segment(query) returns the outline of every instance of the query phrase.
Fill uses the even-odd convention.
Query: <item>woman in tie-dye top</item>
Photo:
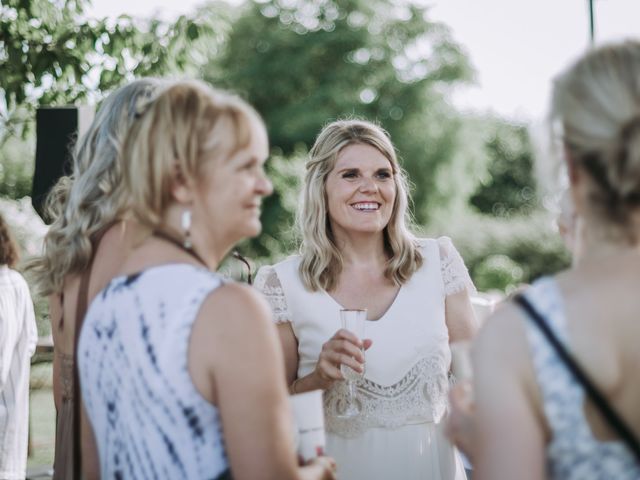
[[[78,349],[82,396],[97,444],[102,478],[207,479],[228,477],[230,469],[235,479],[296,478],[332,479],[332,463],[325,457],[302,469],[296,465],[281,355],[266,303],[249,287],[224,280],[213,271],[235,242],[260,233],[260,200],[273,189],[262,168],[269,151],[265,128],[256,112],[240,99],[197,82],[182,81],[169,85],[139,107],[137,117],[123,146],[125,186],[130,192],[131,208],[138,221],[152,232],[130,255],[120,274],[92,302],[85,320]]]

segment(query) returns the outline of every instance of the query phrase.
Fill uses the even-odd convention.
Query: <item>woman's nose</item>
[[[256,186],[257,191],[263,196],[269,196],[273,191],[273,185],[269,178],[263,172],[258,181]]]
[[[269,178],[264,170],[261,170],[256,180],[255,186],[255,190],[258,194],[264,196],[262,197],[267,197],[273,193],[273,184]]]
[[[365,193],[371,192],[375,192],[377,189],[377,184],[374,179],[365,177],[362,180],[359,187],[359,191]]]

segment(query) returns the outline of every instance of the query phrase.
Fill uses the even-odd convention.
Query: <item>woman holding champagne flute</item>
[[[448,343],[468,339],[474,334],[475,322],[468,291],[474,289],[461,257],[448,238],[416,239],[406,227],[408,197],[406,182],[389,137],[380,127],[363,120],[334,121],[323,129],[310,152],[299,217],[302,239],[301,253],[271,267],[262,268],[255,283],[267,297],[274,311],[285,356],[287,381],[293,394],[321,388],[325,391],[324,400],[328,444],[326,449],[336,459],[341,480],[402,478],[407,479],[465,479],[464,469],[454,449],[441,432],[440,422],[445,412],[451,354]],[[340,310],[366,310],[365,334],[358,335],[341,323]],[[345,374],[355,385],[355,396],[344,381]],[[349,369],[362,375],[349,375]]]

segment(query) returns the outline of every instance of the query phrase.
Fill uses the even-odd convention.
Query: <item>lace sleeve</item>
[[[462,258],[449,237],[441,237],[437,240],[439,245],[441,265],[441,271],[446,295],[448,296],[462,291],[465,289],[471,294],[478,293],[470,277],[467,269]]]
[[[285,295],[280,281],[275,270],[269,266],[265,266],[260,269],[257,274],[254,285],[265,297],[270,305],[274,316],[274,322],[277,324],[291,322],[290,314],[288,308]]]

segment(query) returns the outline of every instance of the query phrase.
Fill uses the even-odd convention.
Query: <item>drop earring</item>
[[[191,232],[192,218],[191,210],[187,209],[182,212],[181,220],[181,224],[184,235],[183,245],[185,249],[192,250]]]

